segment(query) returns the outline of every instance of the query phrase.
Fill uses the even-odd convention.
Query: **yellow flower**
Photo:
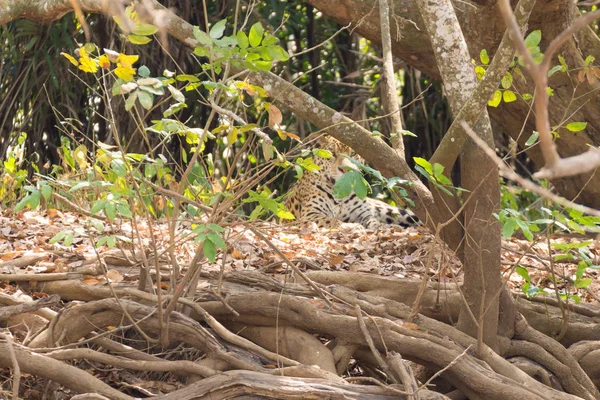
[[[103,55],[99,57],[99,61],[98,62],[101,68],[105,69],[109,69],[110,67],[110,63],[109,59],[107,55]]]
[[[72,56],[66,53],[62,52],[60,54],[64,56],[66,58],[75,66],[79,66],[79,62]]]
[[[131,55],[119,54],[117,61],[124,67],[130,67],[135,63],[136,63],[140,56],[136,55]]]
[[[136,73],[136,69],[131,67],[132,66],[125,66],[120,63],[117,63],[118,67],[114,70],[114,73],[121,79],[127,82],[128,82],[132,81],[135,73]]]
[[[93,73],[97,72],[98,68],[98,66],[95,60],[91,59],[87,54],[87,53],[84,46],[79,49],[80,51],[80,61],[81,65],[78,67],[85,72]]]

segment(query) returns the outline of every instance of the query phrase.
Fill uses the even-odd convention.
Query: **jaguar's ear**
[[[327,150],[335,154],[345,151],[346,146],[344,146],[341,142],[336,139],[332,137],[327,135],[323,135],[317,139],[316,146],[322,149]]]
[[[339,145],[339,141],[328,135],[322,135],[317,139],[316,143],[319,148],[328,149],[328,150],[333,149],[337,146]]]

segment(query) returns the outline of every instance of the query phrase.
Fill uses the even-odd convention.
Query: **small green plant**
[[[6,160],[0,165],[0,204],[10,204],[19,198],[23,191],[27,176],[27,172],[23,165],[24,163],[21,155],[24,150],[25,142],[27,135],[23,132],[16,141],[16,145],[9,149],[6,156]]]
[[[444,166],[437,163],[432,164],[424,158],[414,157],[414,160],[416,164],[415,169],[437,188],[448,195],[455,196],[451,189],[455,192],[465,191],[461,188],[452,186],[452,181],[443,174],[444,170]]]
[[[366,198],[369,192],[372,192],[371,184],[364,178],[363,174],[368,177],[371,182],[383,188],[400,196],[404,202],[408,203],[410,206],[414,206],[414,202],[408,197],[408,193],[403,186],[409,186],[410,182],[397,177],[385,178],[380,171],[372,168],[353,158],[343,155],[352,165],[346,167],[347,171],[338,179],[334,185],[334,195],[339,198],[344,198],[348,196],[353,192],[361,199]]]
[[[273,198],[273,193],[269,188],[264,188],[260,193],[252,190],[248,190],[248,197],[243,200],[244,203],[258,203],[258,204],[248,218],[252,221],[262,216],[267,212],[270,212],[282,219],[292,220],[295,219],[294,215],[286,209],[284,205],[281,201],[283,197]]]
[[[226,250],[227,246],[221,234],[226,230],[222,227],[215,224],[200,224],[193,227],[193,231],[196,235],[195,239],[195,243],[203,243],[204,256],[211,262],[216,262],[217,248],[224,250]]]

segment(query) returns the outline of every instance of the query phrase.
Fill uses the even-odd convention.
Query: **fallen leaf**
[[[343,262],[345,258],[345,255],[341,254],[343,255],[331,255],[330,258],[330,263],[331,265],[335,265],[339,264]]]
[[[243,254],[237,249],[233,249],[232,253],[231,254],[232,258],[233,258],[237,260],[242,260],[245,258],[244,254]]]
[[[124,280],[123,276],[119,271],[115,269],[112,269],[108,271],[106,275],[110,282],[120,282]]]
[[[277,125],[281,123],[283,118],[281,112],[275,105],[271,104],[268,109],[269,121],[269,127],[273,128]]]

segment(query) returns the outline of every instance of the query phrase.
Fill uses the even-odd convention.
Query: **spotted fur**
[[[357,223],[368,229],[376,229],[388,226],[398,226],[405,227],[418,224],[420,220],[409,210],[401,209],[372,198],[360,199],[353,193],[348,197],[341,199],[334,196],[334,183],[350,168],[356,167],[340,153],[351,154],[350,149],[333,138],[321,138],[318,147],[330,151],[333,156],[329,158],[314,157],[314,162],[322,169],[317,173],[306,171],[300,180],[295,184],[290,195],[286,201],[286,206],[300,222],[315,222],[320,227],[336,228],[343,223]]]

